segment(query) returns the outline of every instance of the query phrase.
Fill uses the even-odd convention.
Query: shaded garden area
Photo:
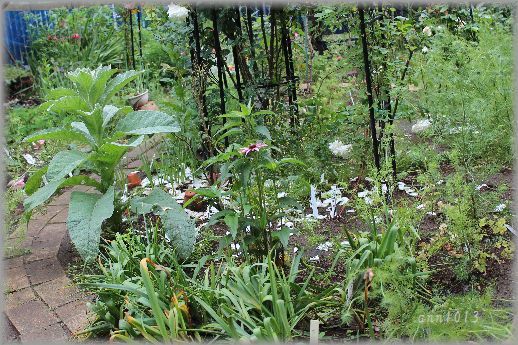
[[[516,233],[513,227],[512,7],[481,5],[396,5],[382,2],[376,6],[365,4],[272,6],[267,4],[214,7],[167,5],[110,5],[17,12],[24,24],[24,45],[7,44],[4,72],[6,123],[6,228],[4,232],[4,262],[7,270],[6,311],[13,340],[54,339],[117,341],[297,341],[344,342],[364,339],[421,341],[506,340],[513,336],[513,263]],[[24,327],[31,307],[49,317],[29,332]]]

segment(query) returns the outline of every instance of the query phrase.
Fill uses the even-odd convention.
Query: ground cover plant
[[[67,272],[76,285],[95,298],[89,303],[92,319],[76,337],[126,342],[221,341],[270,342],[309,341],[311,320],[319,320],[318,341],[344,342],[361,340],[450,341],[501,341],[513,338],[512,263],[516,254],[512,194],[513,153],[512,15],[510,7],[483,5],[382,5],[302,6],[238,5],[212,8],[192,5],[100,6],[50,11],[51,26],[40,25],[32,14],[27,16],[32,40],[27,67],[20,62],[9,67],[5,82],[8,89],[5,157],[8,179],[4,257],[27,255],[22,245],[30,216],[45,209],[47,202],[73,186],[93,187],[91,191],[73,190],[68,204],[67,228],[77,257]]]

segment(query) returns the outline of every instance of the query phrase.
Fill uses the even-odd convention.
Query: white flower
[[[359,192],[357,194],[359,198],[365,198],[368,194],[372,193],[368,190],[363,190],[365,191]]]
[[[277,194],[277,198],[282,198],[286,196],[287,195],[286,192],[280,192]]]
[[[425,46],[422,48],[422,53],[425,54],[429,51],[429,48]]]
[[[415,208],[419,210],[424,208],[426,206],[423,204],[421,204],[417,206],[417,207]]]
[[[318,255],[315,256],[310,258],[309,261],[312,262],[316,262],[320,260],[320,259]]]
[[[23,154],[23,156],[27,163],[31,165],[35,165],[36,164],[36,160],[35,159],[32,155],[28,154]]]
[[[432,35],[432,31],[430,27],[428,26],[426,26],[422,31],[426,36],[430,36]]]
[[[333,154],[333,155],[344,158],[347,158],[352,148],[352,144],[345,144],[338,140],[335,140],[335,141],[329,144],[329,148]]]
[[[496,206],[494,210],[494,212],[502,212],[506,207],[506,205],[504,204],[500,204]]]
[[[431,121],[427,119],[423,119],[418,121],[412,126],[411,131],[414,133],[418,133],[423,131],[427,129],[431,126]]]
[[[298,247],[294,247],[293,249],[293,253],[296,253],[298,251]]]
[[[480,191],[482,188],[487,187],[488,187],[488,185],[484,183],[484,184],[479,185],[475,187],[477,191]]]
[[[188,9],[184,7],[176,5],[172,3],[169,5],[168,6],[168,14],[169,18],[185,18],[188,14]]]
[[[326,241],[325,243],[318,245],[316,249],[318,250],[327,252],[333,245],[333,243],[329,241]]]

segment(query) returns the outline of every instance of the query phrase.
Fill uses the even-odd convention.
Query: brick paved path
[[[22,244],[23,248],[29,249],[30,253],[10,259],[4,259],[4,275],[5,279],[4,288],[4,313],[6,328],[3,340],[29,342],[34,340],[47,341],[59,341],[77,339],[74,334],[84,329],[88,324],[88,317],[86,303],[93,298],[82,294],[66,275],[64,269],[58,259],[58,252],[67,231],[66,222],[71,191],[90,191],[92,187],[82,186],[77,186],[67,190],[59,196],[52,199],[41,213],[34,214],[29,223],[25,239]],[[155,146],[164,137],[160,136],[155,136],[144,145],[129,153],[123,161],[124,166],[134,169],[141,164],[138,159],[142,154],[149,158],[153,155]]]

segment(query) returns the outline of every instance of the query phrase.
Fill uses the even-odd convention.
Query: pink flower
[[[337,56],[336,58],[339,62],[342,58],[341,56]]]
[[[235,71],[235,66],[234,65],[230,65],[228,66],[229,70],[230,71]]]
[[[13,183],[13,185],[12,185],[14,189],[23,189],[25,187],[25,183],[23,175],[20,179]]]
[[[33,148],[36,150],[38,150],[42,148],[45,143],[45,140],[43,139],[41,139],[37,141],[32,144]]]
[[[260,142],[256,142],[258,143],[251,144],[247,147],[241,149],[238,151],[246,156],[251,152],[258,151],[262,148],[265,147],[269,146],[265,144]]]
[[[81,36],[77,33],[73,33],[75,34],[71,35],[71,38],[75,40],[77,40],[81,38]]]
[[[298,39],[299,35],[297,32],[294,32],[294,38],[297,39]]]

